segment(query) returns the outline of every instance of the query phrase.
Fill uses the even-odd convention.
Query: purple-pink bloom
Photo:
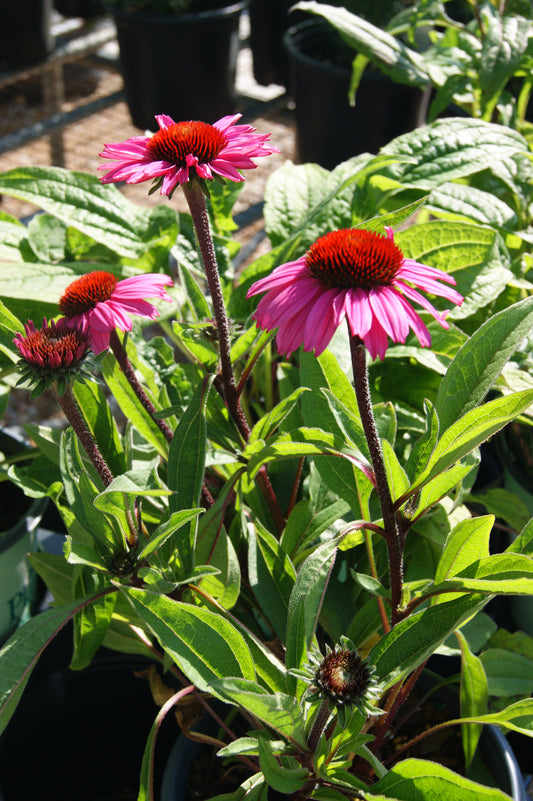
[[[110,335],[115,328],[129,332],[132,328],[131,314],[155,320],[159,315],[158,310],[144,298],[153,297],[171,301],[171,297],[167,293],[165,287],[173,283],[171,278],[164,274],[145,274],[133,276],[119,281],[113,274],[103,271],[95,271],[82,276],[70,284],[60,298],[59,308],[68,320],[69,325],[90,333],[93,351],[97,354],[109,347]]]
[[[138,183],[153,179],[161,183],[161,193],[170,196],[178,184],[184,185],[194,178],[213,179],[215,175],[237,182],[245,180],[239,171],[257,167],[252,158],[266,156],[280,151],[266,142],[271,134],[258,134],[255,128],[247,124],[235,125],[242,115],[225,116],[212,125],[199,121],[174,122],[168,115],[156,115],[160,130],[149,136],[138,136],[119,143],[106,144],[100,156],[114,160],[112,165],[102,165],[97,169],[108,169],[107,173],[100,179],[104,183],[117,182]]]
[[[55,371],[72,366],[82,361],[92,347],[89,336],[79,329],[71,327],[64,318],[48,323],[45,317],[41,329],[36,329],[31,319],[24,325],[25,335],[18,332],[13,340],[22,358],[27,364],[45,371]]]
[[[405,257],[394,241],[393,228],[385,227],[386,235],[363,229],[341,229],[320,237],[301,258],[278,267],[268,276],[254,283],[248,292],[249,297],[266,291],[253,316],[260,329],[277,330],[276,342],[279,352],[289,355],[303,345],[305,351],[314,351],[317,356],[325,350],[339,325],[347,318],[351,334],[361,339],[372,357],[383,360],[388,346],[388,338],[395,342],[404,343],[411,328],[423,347],[431,345],[431,338],[426,325],[410,303],[416,303],[433,316],[444,329],[449,327],[445,320],[447,311],[439,312],[418,289],[444,298],[459,306],[464,298],[455,290],[442,284],[455,284],[453,277],[438,269],[427,266]]]

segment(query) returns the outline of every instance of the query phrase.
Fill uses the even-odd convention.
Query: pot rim
[[[130,12],[123,9],[110,9],[113,18],[121,20],[129,20],[138,19],[143,23],[150,22],[159,23],[167,25],[179,22],[185,24],[197,24],[213,18],[222,18],[229,17],[241,12],[249,6],[250,0],[237,0],[237,2],[228,1],[226,5],[207,10],[192,12],[186,12],[178,14],[164,13],[153,13],[149,11]]]
[[[325,29],[325,24],[323,20],[317,19],[303,20],[293,25],[287,29],[283,35],[283,43],[289,57],[304,64],[310,68],[348,79],[351,75],[351,68],[327,62],[310,55],[299,48],[296,44],[300,41],[300,37],[304,39],[307,32],[314,33],[319,33],[321,29]]]

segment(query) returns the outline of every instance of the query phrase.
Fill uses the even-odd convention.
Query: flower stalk
[[[383,518],[384,534],[388,551],[391,592],[391,622],[393,626],[399,620],[403,578],[403,550],[401,536],[395,513],[384,462],[382,449],[373,414],[366,359],[366,349],[361,339],[350,334],[350,348],[356,396],[363,428],[369,449],[376,482],[376,488]]]
[[[54,394],[67,419],[85,450],[88,456],[95,468],[105,487],[109,486],[113,480],[113,475],[94,438],[88,428],[79,408],[70,386],[68,384],[64,392],[61,396],[57,391],[57,387],[53,387]]]
[[[110,334],[110,347],[120,367],[144,409],[148,412],[165,437],[166,441],[170,443],[173,437],[173,432],[165,421],[156,416],[157,411],[136,376],[132,366],[127,356],[125,348],[118,335],[115,329]]]
[[[219,348],[224,397],[228,410],[235,421],[244,440],[248,440],[250,429],[241,406],[234,375],[230,353],[231,349],[229,322],[226,311],[218,270],[216,257],[204,194],[200,185],[197,181],[192,181],[184,186],[184,192],[194,224],[206,275],[209,290],[213,304]]]

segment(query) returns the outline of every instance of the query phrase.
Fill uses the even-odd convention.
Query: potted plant
[[[180,119],[214,119],[236,110],[235,76],[239,41],[239,24],[241,12],[247,7],[249,0],[137,0],[106,0],[106,6],[111,12],[116,25],[125,93],[133,124],[142,129],[146,129],[153,124],[154,115],[164,111]]]
[[[37,530],[47,499],[27,497],[20,488],[9,479],[9,471],[12,466],[22,462],[27,463],[31,451],[27,445],[5,430],[0,430],[0,495],[2,511],[2,521],[0,527],[0,641],[4,642],[20,624],[26,620],[35,609],[39,598],[39,587],[36,574],[29,562],[28,554],[37,549]]]
[[[0,191],[32,200],[45,211],[30,227],[10,228],[11,259],[1,271],[3,325],[15,336],[2,339],[32,394],[52,390],[70,423],[61,435],[40,424],[29,427],[42,459],[16,475],[20,484],[52,495],[68,528],[64,555],[38,555],[32,560],[57,602],[17,631],[0,653],[0,720],[6,735],[31,671],[58,631],[73,621],[73,668],[87,668],[101,647],[150,655],[154,664],[147,675],[158,708],[140,767],[140,798],[150,798],[159,727],[173,711],[189,738],[207,740],[222,760],[243,766],[239,788],[219,790],[225,799],[260,798],[269,790],[301,799],[437,799],[453,792],[464,801],[522,799],[520,781],[497,788],[478,738],[487,724],[531,736],[531,641],[513,639],[482,611],[494,595],[533,594],[532,521],[502,554],[489,551],[492,514],[472,514],[466,502],[478,469],[480,444],[521,414],[531,414],[533,389],[526,373],[517,380],[511,357],[533,322],[533,299],[514,292],[525,246],[520,237],[531,196],[526,140],[510,128],[478,120],[448,119],[401,136],[376,155],[359,156],[329,172],[315,165],[286,164],[270,178],[264,218],[273,248],[233,277],[232,209],[246,170],[276,150],[267,137],[229,115],[213,124],[158,116],[158,133],[106,146],[103,181],[57,168],[25,168],[0,175]],[[190,212],[177,217],[169,204],[148,211],[126,202],[113,182],[151,180],[165,197],[182,190]],[[457,712],[433,702],[442,683],[456,686]],[[194,734],[194,722],[203,709],[215,720],[215,732]],[[448,765],[442,737],[456,730],[456,761]],[[459,669],[437,672],[433,657],[450,658]],[[429,668],[436,683],[428,692],[418,680]],[[117,422],[111,395],[125,415]],[[172,248],[178,272],[168,267]],[[213,778],[208,795],[220,794]]]
[[[36,64],[44,60],[53,50],[54,39],[51,28],[52,14],[52,0],[24,0],[24,2],[11,4],[3,10],[4,23],[0,32],[0,69],[17,69]]]
[[[531,4],[527,2],[499,3],[494,0],[476,0],[466,3],[436,3],[431,0],[417,4],[396,17],[392,24],[386,27],[344,8],[312,1],[297,3],[295,7],[326,20],[359,55],[354,59],[350,89],[353,102],[368,62],[400,84],[433,88],[428,113],[428,121],[449,112],[450,107],[481,119],[501,122],[521,130],[527,130],[527,110],[531,92],[529,43],[533,24]]]

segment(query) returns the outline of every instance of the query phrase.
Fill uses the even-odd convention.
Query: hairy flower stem
[[[354,385],[363,428],[368,445],[375,476],[377,493],[381,509],[388,552],[391,590],[391,624],[394,625],[400,618],[399,607],[400,609],[403,577],[403,551],[400,531],[394,511],[393,503],[384,463],[383,454],[372,407],[366,359],[366,349],[359,337],[350,334],[350,347],[354,379]]]
[[[124,347],[117,334],[116,330],[113,330],[110,335],[110,347],[121,369],[131,386],[142,406],[150,415],[165,437],[168,443],[172,442],[173,435],[172,431],[165,421],[156,417],[156,409],[138,380],[131,364],[128,358]]]
[[[214,311],[218,339],[221,368],[225,399],[229,412],[235,421],[245,441],[249,438],[250,429],[243,412],[238,395],[230,354],[231,348],[228,319],[223,296],[204,193],[196,181],[192,181],[185,186],[184,193],[190,210],[196,232]]]
[[[95,440],[88,428],[79,408],[70,386],[68,385],[64,394],[60,396],[54,388],[54,394],[66,417],[98,473],[105,487],[109,486],[113,480],[113,476],[110,469],[101,453]]]
[[[185,186],[185,195],[191,214],[199,245],[214,312],[218,339],[224,397],[228,410],[235,422],[245,442],[249,439],[250,429],[242,408],[231,361],[231,348],[228,319],[219,276],[218,268],[204,193],[197,182],[193,181]],[[285,521],[265,468],[261,468],[257,476],[258,484],[270,508],[278,533],[284,529]]]
[[[307,740],[308,747],[312,754],[316,751],[321,735],[327,723],[330,713],[329,706],[329,702],[327,698],[323,698]]]

